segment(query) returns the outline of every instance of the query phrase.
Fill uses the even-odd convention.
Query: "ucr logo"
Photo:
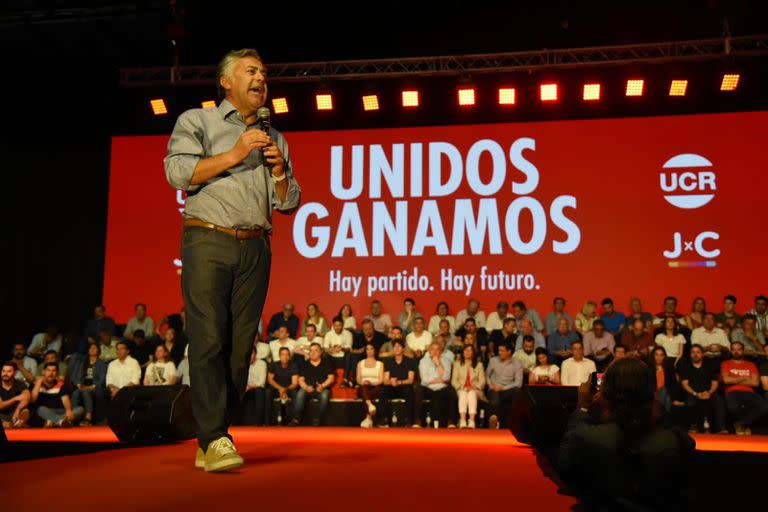
[[[688,209],[694,209],[704,206],[714,198],[714,193],[701,193],[708,191],[714,192],[716,190],[715,173],[709,170],[695,170],[696,168],[709,167],[713,165],[708,159],[696,154],[687,153],[672,157],[663,165],[663,169],[675,169],[660,174],[660,181],[661,189],[668,194],[663,197],[669,203],[679,208]]]

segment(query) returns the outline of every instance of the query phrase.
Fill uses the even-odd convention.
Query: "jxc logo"
[[[664,250],[663,255],[669,259],[675,259],[681,256],[682,252],[691,252],[695,251],[700,257],[709,259],[718,257],[720,254],[720,250],[715,248],[708,249],[704,247],[704,243],[709,240],[719,240],[719,233],[711,231],[706,231],[697,235],[694,240],[690,241],[683,240],[681,233],[676,231],[673,235],[673,250]]]
[[[716,188],[715,173],[709,170],[696,170],[703,167],[712,167],[712,163],[700,155],[688,153],[678,155],[671,158],[663,165],[663,169],[670,169],[665,173],[660,173],[660,181],[661,189],[666,193],[664,197],[667,202],[679,208],[688,209],[694,209],[704,206],[713,199]]]

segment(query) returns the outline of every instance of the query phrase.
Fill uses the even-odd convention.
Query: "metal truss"
[[[645,44],[500,53],[447,56],[273,64],[269,65],[269,82],[292,82],[446,76],[465,76],[480,74],[630,64],[688,62],[768,55],[768,34],[759,35]],[[128,68],[120,69],[120,82],[123,87],[141,87],[163,85],[209,85],[216,79],[216,66],[181,66],[176,67]]]

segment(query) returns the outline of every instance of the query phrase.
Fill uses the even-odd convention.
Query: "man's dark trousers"
[[[271,252],[268,237],[261,237],[239,240],[228,234],[202,227],[185,227],[182,234],[181,253],[183,263],[182,288],[186,317],[186,328],[189,341],[189,361],[193,412],[198,424],[198,439],[200,447],[205,451],[209,443],[227,434],[227,428],[230,422],[227,400],[229,396],[232,409],[237,409],[244,398],[251,354],[267,292],[271,259]]]

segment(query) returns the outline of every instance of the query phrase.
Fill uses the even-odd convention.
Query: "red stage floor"
[[[0,464],[0,474],[4,482],[12,482],[12,492],[3,492],[4,510],[33,510],[51,507],[51,491],[58,510],[99,509],[112,512],[146,510],[196,510],[203,505],[254,507],[258,509],[290,511],[309,506],[314,510],[438,510],[497,509],[525,505],[548,511],[569,510],[577,500],[557,493],[557,486],[544,475],[531,448],[520,444],[507,431],[482,431],[333,428],[235,428],[232,435],[247,464],[242,470],[228,474],[207,474],[193,467],[195,441],[175,445],[111,450],[87,454]],[[106,427],[61,430],[18,430],[7,432],[10,441],[73,441],[106,442],[116,439]]]

